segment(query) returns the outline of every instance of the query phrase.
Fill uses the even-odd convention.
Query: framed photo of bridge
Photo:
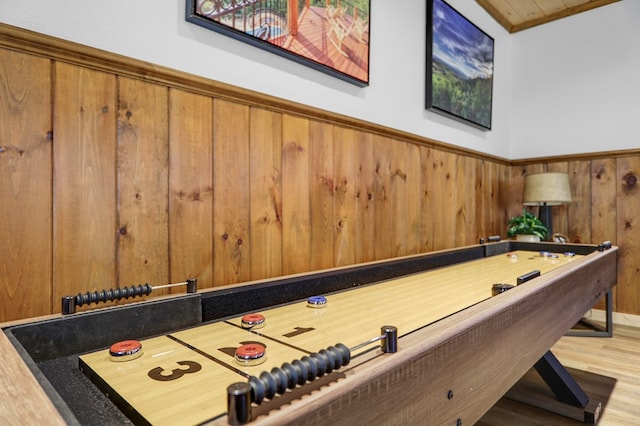
[[[186,0],[186,21],[237,39],[361,87],[368,86],[369,80],[370,0]]]
[[[427,0],[427,49],[426,108],[472,125],[484,130],[491,130],[494,56],[494,39],[472,23],[443,0]]]

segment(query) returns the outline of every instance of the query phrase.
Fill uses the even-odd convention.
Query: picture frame
[[[427,66],[426,91],[426,108],[435,112],[469,124],[483,130],[491,130],[492,122],[493,77],[494,69],[494,39],[466,18],[443,0],[427,0],[427,46],[426,50]]]
[[[360,87],[368,86],[369,80],[370,0],[186,0],[186,21],[252,45],[309,67]]]

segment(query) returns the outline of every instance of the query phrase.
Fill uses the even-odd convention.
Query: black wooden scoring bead
[[[106,290],[83,293],[85,294],[79,293],[75,298],[75,303],[77,306],[81,306],[85,304],[89,304],[103,302],[129,298],[130,297],[134,297],[148,295],[152,292],[152,286],[148,283],[141,285]]]
[[[252,401],[258,404],[262,403],[264,399],[273,399],[276,395],[285,393],[287,389],[293,389],[298,385],[302,385],[308,381],[312,381],[322,376],[347,365],[350,361],[350,351],[344,344],[338,343],[338,344],[303,357],[299,360],[295,360],[290,363],[284,363],[280,368],[276,367],[269,372],[263,371],[259,377],[251,376],[248,381],[252,388]]]

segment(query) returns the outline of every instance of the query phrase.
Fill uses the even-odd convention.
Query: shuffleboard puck
[[[139,358],[143,354],[142,350],[142,346],[140,342],[136,340],[127,340],[121,341],[112,344],[109,350],[110,359],[111,361],[120,362],[130,361]]]
[[[324,308],[327,306],[327,299],[323,296],[313,296],[308,298],[307,302],[307,306],[311,308],[317,309]]]
[[[255,313],[253,314],[248,314],[243,316],[241,320],[241,324],[243,328],[258,329],[264,327],[266,323],[266,319],[264,315]]]
[[[240,346],[236,349],[234,358],[237,363],[243,366],[253,366],[261,364],[266,361],[266,348],[262,344],[256,343],[249,343]]]

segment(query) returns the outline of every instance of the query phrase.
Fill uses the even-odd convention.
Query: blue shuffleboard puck
[[[316,309],[325,308],[327,305],[327,301],[326,297],[322,296],[312,296],[307,299],[307,306],[311,308]]]

